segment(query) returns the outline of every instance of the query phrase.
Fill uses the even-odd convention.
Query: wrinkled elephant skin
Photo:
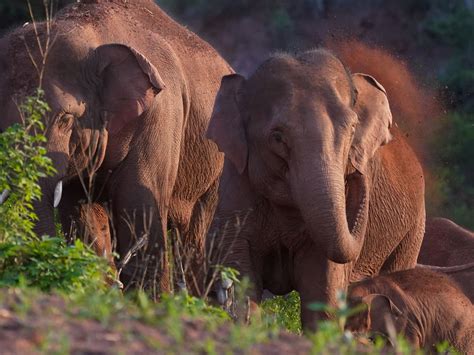
[[[445,267],[449,271],[449,267],[460,266],[474,263],[474,233],[458,225],[449,219],[437,217],[435,218],[427,218],[426,223],[425,233],[418,258],[418,263],[426,265]],[[463,270],[447,273],[459,286],[472,302],[474,302],[474,267]]]
[[[375,78],[362,74],[349,74],[340,61],[329,52],[321,49],[302,53],[295,56],[283,54],[276,55],[265,61],[248,80],[235,74],[223,78],[207,134],[225,154],[224,171],[219,186],[219,202],[206,245],[215,263],[234,267],[252,281],[251,299],[259,303],[264,288],[275,294],[284,294],[295,289],[301,294],[303,326],[314,329],[317,320],[326,315],[311,311],[307,306],[316,301],[335,305],[337,290],[346,288],[350,281],[386,272],[414,267],[422,240],[425,220],[423,171],[416,157],[397,127],[392,126],[392,117],[385,90]]]

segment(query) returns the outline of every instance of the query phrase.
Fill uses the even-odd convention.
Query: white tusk
[[[226,278],[221,281],[221,286],[222,284],[223,289],[228,290],[231,286],[232,288],[233,283],[234,282],[230,279]]]
[[[11,192],[7,189],[5,189],[0,195],[0,205],[4,203],[7,199],[10,193]]]
[[[113,281],[113,286],[119,289],[119,290],[123,290],[124,288],[124,284],[119,280],[117,279]]]
[[[59,204],[61,200],[62,194],[62,188],[63,186],[62,181],[59,181],[56,186],[54,192],[54,196],[53,207],[56,208]]]
[[[226,303],[227,297],[227,291],[220,287],[219,288],[217,291],[217,299],[219,303],[219,304],[224,305]]]

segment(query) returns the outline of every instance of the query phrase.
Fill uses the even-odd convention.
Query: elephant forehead
[[[370,294],[370,290],[366,282],[362,281],[361,282],[355,283],[349,286],[348,293],[349,298],[352,299],[357,299],[362,300],[362,298]]]
[[[67,85],[61,82],[55,80],[50,82],[48,86],[47,93],[47,99],[50,106],[53,112],[61,111],[65,111],[79,117],[83,115],[85,111],[86,107],[84,97],[79,93],[77,89],[73,88],[74,85]]]

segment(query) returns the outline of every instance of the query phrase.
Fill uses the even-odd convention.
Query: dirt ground
[[[13,291],[2,290],[0,306],[0,354],[70,353],[75,354],[139,354],[162,353],[201,353],[212,348],[219,354],[229,350],[233,353],[272,354],[288,353],[295,354],[304,354],[310,351],[311,345],[309,341],[294,334],[282,333],[270,340],[244,350],[233,347],[230,340],[229,326],[222,326],[212,330],[206,329],[203,322],[187,320],[182,321],[183,328],[180,332],[182,341],[178,341],[160,326],[152,326],[128,316],[115,315],[106,323],[85,318],[79,311],[71,310],[60,297],[44,295],[27,302]]]

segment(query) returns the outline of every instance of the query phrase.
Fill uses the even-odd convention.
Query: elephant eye
[[[271,136],[274,141],[278,143],[282,143],[283,141],[283,137],[282,133],[278,131],[273,131],[275,132],[272,132]]]
[[[64,113],[59,117],[58,122],[59,128],[62,130],[67,130],[71,129],[75,119],[74,115],[73,115],[69,113]]]

